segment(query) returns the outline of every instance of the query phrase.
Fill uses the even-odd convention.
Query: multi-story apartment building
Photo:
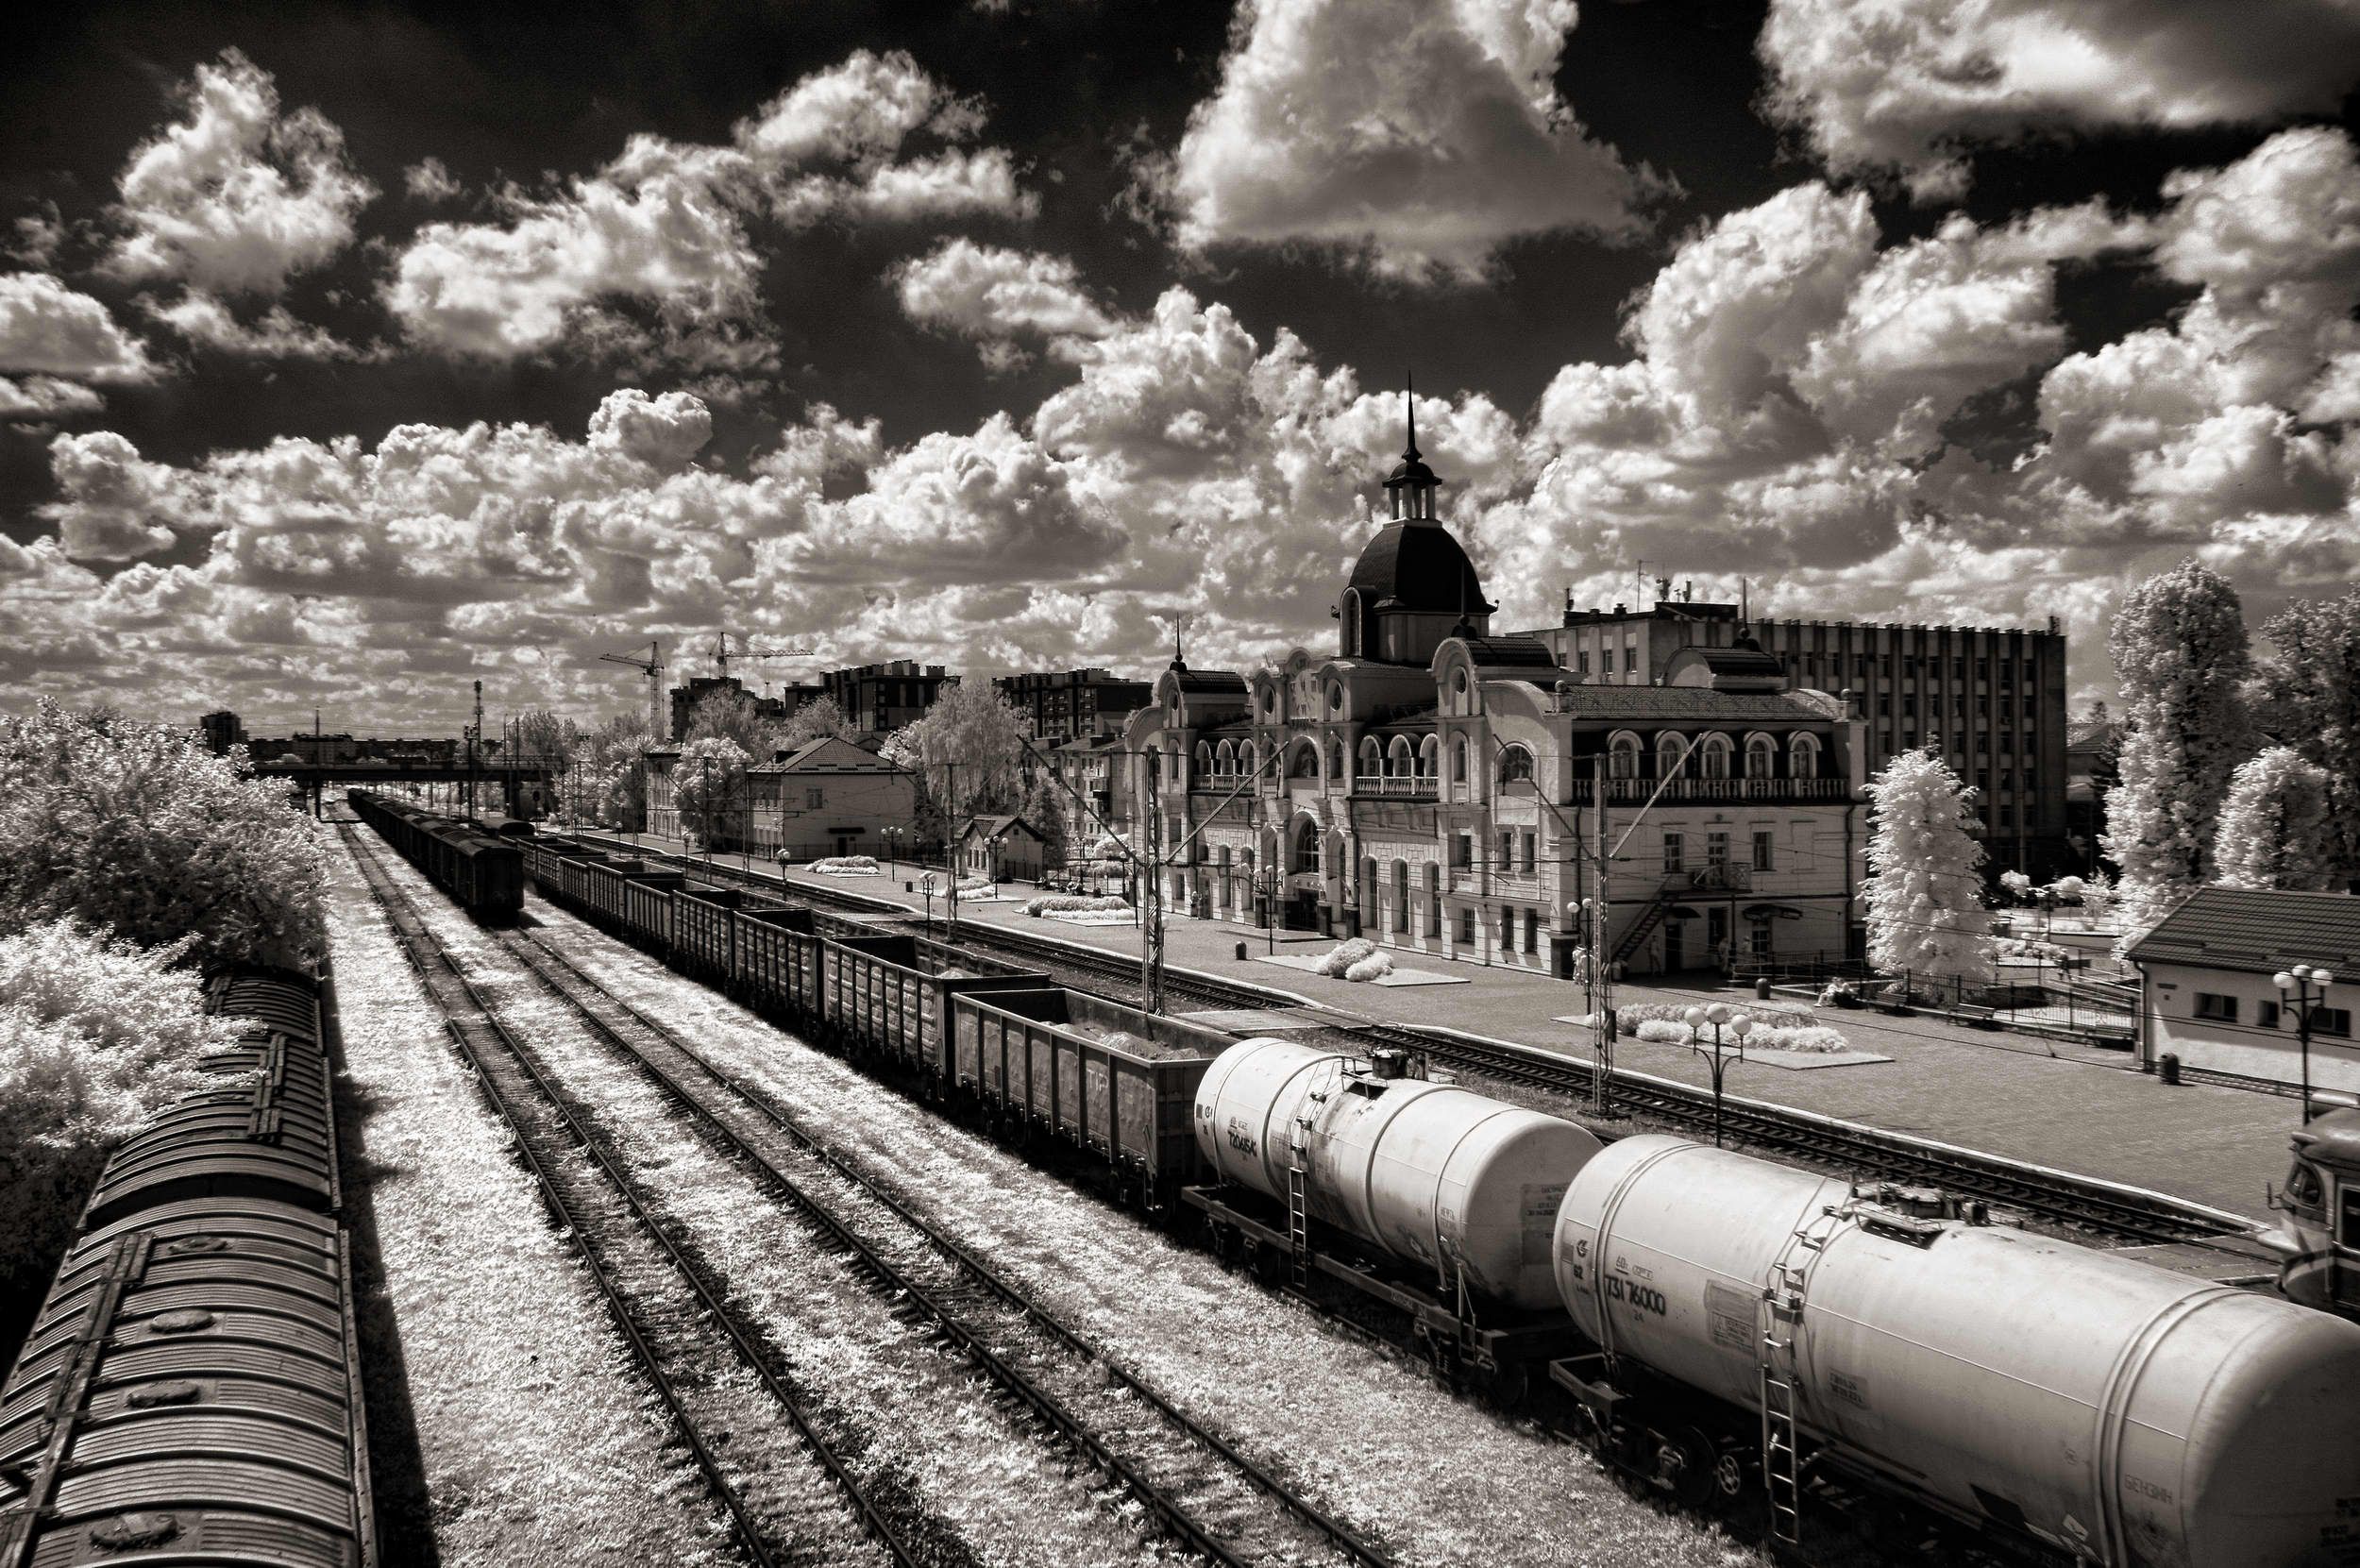
[[[1872,775],[1897,752],[1930,746],[1976,790],[1984,843],[1994,866],[2048,875],[2082,868],[2068,843],[2065,639],[2054,616],[2045,629],[2026,630],[1746,616],[1738,605],[1671,599],[1668,580],[1658,580],[1662,596],[1649,608],[1566,609],[1561,626],[1531,632],[1564,667],[1594,681],[1633,686],[1657,683],[1683,648],[1725,648],[1746,636],[1780,662],[1788,688],[1853,694],[1865,725],[1867,767]]]
[[[854,730],[890,733],[924,716],[945,685],[955,683],[960,679],[937,664],[921,666],[913,661],[901,660],[833,671],[821,676],[819,685],[834,700]]]
[[[1060,742],[1079,736],[1101,736],[1119,733],[1128,716],[1153,701],[1153,688],[1148,682],[1113,677],[1107,670],[1092,667],[1057,672],[1026,672],[995,678],[993,684],[1025,718],[1031,734],[1037,740]]]
[[[247,738],[244,725],[236,713],[225,710],[204,715],[198,722],[198,728],[208,748],[216,754],[226,754],[232,746],[244,744]]]
[[[1820,691],[1792,690],[1780,661],[1747,639],[1673,649],[1642,684],[1567,667],[1541,636],[1492,634],[1491,605],[1464,551],[1433,513],[1437,481],[1413,442],[1387,483],[1393,515],[1368,544],[1339,598],[1340,648],[1325,658],[1304,650],[1252,674],[1190,670],[1177,658],[1125,731],[1129,787],[1174,907],[1369,936],[1388,946],[1571,975],[1585,942],[1583,900],[1605,899],[1603,958],[1641,974],[1694,968],[1750,954],[1846,953],[1857,948],[1852,904],[1864,842],[1865,722],[1855,706]]]

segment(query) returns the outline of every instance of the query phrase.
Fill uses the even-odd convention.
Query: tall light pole
[[[2309,1057],[2312,1010],[2323,1003],[2335,976],[2324,967],[2298,964],[2272,976],[2282,1000],[2282,1008],[2294,1005],[2301,1055],[2301,1116],[2305,1124],[2313,1119]]]
[[[1731,1061],[1745,1061],[1744,1043],[1755,1025],[1745,1014],[1735,1014],[1727,1004],[1717,1003],[1708,1006],[1692,1006],[1681,1016],[1692,1031],[1691,1050],[1710,1061],[1714,1111],[1713,1128],[1715,1148],[1723,1147],[1723,1103],[1725,1071]],[[1735,1055],[1725,1054],[1724,1029],[1735,1039]],[[1701,1043],[1702,1032],[1709,1026],[1713,1034],[1710,1054]]]

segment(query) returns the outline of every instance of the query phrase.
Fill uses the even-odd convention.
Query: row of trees
[[[2294,602],[2262,626],[2273,652],[2256,660],[2234,588],[2201,563],[2192,560],[2139,584],[2128,597],[2109,636],[2124,709],[2118,782],[2106,800],[2105,851],[2120,867],[2125,947],[2205,882],[2259,888],[2321,889],[2360,876],[2360,590],[2328,600]]]

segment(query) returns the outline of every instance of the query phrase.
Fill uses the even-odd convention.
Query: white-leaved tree
[[[2320,890],[2330,885],[2333,854],[2330,832],[2330,780],[2326,769],[2308,762],[2291,747],[2272,747],[2235,769],[2220,815],[2215,853],[2217,882],[2234,888]]]
[[[716,735],[692,740],[682,748],[674,767],[674,795],[683,835],[699,847],[710,847],[728,834],[743,805],[745,774],[750,760],[746,750],[732,739]]]
[[[199,975],[181,962],[194,943],[191,937],[149,948],[85,927],[72,919],[55,919],[0,936],[0,1300],[33,1303],[108,1154],[173,1100],[206,1086],[198,1059],[235,1042],[235,1023],[203,1015]]]
[[[1966,790],[1937,753],[1922,749],[1896,754],[1865,788],[1871,802],[1867,882],[1863,890],[1870,963],[1881,971],[1919,978],[1985,983],[1994,975],[1996,945],[1982,894],[1984,851],[1976,838]]]
[[[1022,799],[1026,731],[1022,717],[1003,695],[986,681],[946,685],[923,717],[891,734],[881,750],[881,757],[918,775],[920,798],[919,836],[949,839],[970,814],[1017,811]]]
[[[202,964],[308,962],[321,952],[325,851],[313,823],[288,804],[286,783],[244,777],[244,749],[217,757],[194,730],[133,719],[104,707],[72,712],[44,698],[32,713],[0,728],[0,932],[68,916],[154,947],[194,937],[193,956]]]
[[[2270,726],[2284,743],[2324,768],[2329,797],[2330,873],[2335,878],[2360,878],[2360,588],[2334,599],[2293,602],[2262,628],[2275,650],[2262,667],[2262,686]]]
[[[2193,559],[2138,584],[2127,596],[2109,635],[2128,732],[2119,753],[2119,781],[2106,798],[2105,852],[2119,866],[2120,953],[2212,873],[2216,825],[2234,768],[2250,752],[2248,707],[2240,690],[2252,667],[2238,596],[2226,581]]]
[[[792,749],[816,738],[855,739],[859,733],[834,697],[823,694],[798,706],[779,733],[776,745],[783,750]]]

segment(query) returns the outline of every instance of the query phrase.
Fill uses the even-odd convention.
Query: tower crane
[[[649,682],[650,735],[651,744],[661,746],[669,744],[669,728],[665,712],[662,676],[665,666],[661,659],[659,642],[651,640],[645,659],[634,653],[598,655],[599,661],[616,663],[642,670]]]
[[[717,634],[714,657],[720,676],[726,680],[729,675],[729,666],[733,658],[742,660],[810,657],[809,650],[799,649],[757,649],[745,647],[741,636],[739,649],[733,654],[729,648],[729,633],[723,630]]]

